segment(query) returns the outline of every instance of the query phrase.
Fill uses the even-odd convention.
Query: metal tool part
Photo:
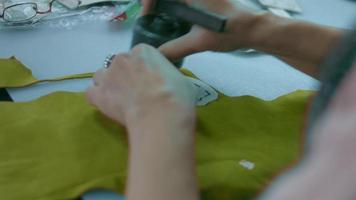
[[[174,0],[158,0],[153,10],[153,14],[152,14],[139,18],[134,29],[134,33],[132,41],[132,47],[140,43],[145,43],[158,48],[158,47],[167,42],[178,38],[186,34],[190,31],[191,25],[196,24],[215,32],[224,32],[227,18],[223,16],[191,7],[184,3]],[[180,67],[182,66],[183,60],[174,61],[175,66]]]
[[[134,28],[134,32],[131,46],[133,47],[138,44],[143,43],[148,44],[155,47],[158,47],[167,42],[173,40],[182,36],[188,33],[190,29],[190,25],[187,23],[176,18],[163,14],[155,15],[157,14],[151,14],[142,17],[138,19]],[[183,60],[179,60],[172,63],[178,68],[182,66]]]
[[[189,6],[186,4],[176,0],[159,0],[156,4],[155,11],[158,13],[165,13],[170,16],[174,16],[175,17],[186,21],[192,24],[198,25],[215,32],[221,32],[225,31],[226,21],[227,23],[227,18],[224,16],[215,13],[209,12],[196,8]]]

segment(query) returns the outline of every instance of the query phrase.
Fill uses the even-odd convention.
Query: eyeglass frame
[[[2,14],[0,14],[0,18],[4,20],[6,22],[15,22],[13,23],[20,22],[24,22],[29,21],[34,18],[39,14],[44,14],[52,12],[52,8],[53,4],[56,0],[51,0],[49,3],[49,9],[46,11],[39,11],[38,8],[38,4],[34,2],[30,2],[14,4],[4,8]],[[10,21],[8,20],[4,17],[5,15],[6,10],[17,6],[21,6],[22,5],[33,5],[36,12],[36,14],[30,18],[24,20],[14,21]]]

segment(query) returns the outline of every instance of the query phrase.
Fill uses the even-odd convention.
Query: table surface
[[[111,53],[124,52],[129,49],[132,32],[132,24],[122,24],[106,22],[95,22],[78,25],[69,29],[64,29],[42,26],[26,30],[15,29],[9,30],[0,30],[0,58],[6,58],[14,55],[32,70],[33,74],[40,79],[50,78],[78,73],[91,72],[95,71],[102,66],[104,58]],[[203,80],[222,92],[230,96],[252,95],[267,100],[271,100],[282,95],[301,89],[314,89],[318,88],[318,82],[302,73],[295,70],[272,56],[262,54],[222,53],[205,52],[190,56],[186,59],[185,66]],[[356,18],[356,2],[351,0],[297,0],[303,8],[303,13],[294,17],[299,19],[341,28],[351,28],[352,23]],[[84,91],[91,83],[91,79],[85,80],[73,80],[47,84],[41,84],[21,89],[9,89],[10,96],[16,101],[29,101],[55,91]],[[96,195],[85,196],[85,200],[105,199]]]
[[[106,22],[100,22],[82,24],[69,29],[62,29],[43,26],[26,30],[0,30],[0,57],[5,58],[14,55],[31,69],[36,77],[40,79],[79,73],[95,71],[102,66],[103,60],[109,53],[124,52],[129,49],[132,25]],[[200,78],[226,94],[232,96],[252,95],[263,99],[270,100],[287,93],[300,89],[315,89],[317,84],[315,80],[293,69],[286,64],[269,55],[259,54],[255,55],[241,54],[224,54],[208,52],[191,56],[186,59],[185,66],[192,71]],[[294,17],[318,23],[343,28],[350,27],[355,16],[356,4],[350,0],[298,0],[304,9],[303,14]],[[9,89],[10,96],[16,101],[28,101],[57,90],[74,91],[83,91],[91,84],[91,80],[75,80],[56,83],[37,85],[23,89]]]

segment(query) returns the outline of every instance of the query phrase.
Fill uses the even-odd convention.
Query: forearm
[[[299,70],[304,72],[312,76],[316,76],[318,71],[318,66],[323,62],[332,46],[339,40],[343,33],[343,31],[338,29],[322,26],[300,21],[280,17],[267,13],[257,15],[252,25],[251,31],[248,37],[248,42],[247,46],[276,56],[292,65]]]
[[[303,199],[314,200],[334,200],[338,199],[347,200],[353,200],[356,196],[356,191],[354,187],[356,184],[356,168],[356,162],[354,154],[356,151],[356,139],[355,135],[356,125],[355,123],[356,113],[355,101],[356,97],[352,92],[356,83],[356,67],[355,70],[349,73],[349,77],[354,79],[346,78],[329,106],[317,123],[313,124],[314,126],[313,131],[309,133],[308,148],[307,154],[304,159],[296,169],[286,177],[282,178],[269,192],[263,200],[299,200]]]
[[[294,170],[294,173],[291,173],[275,185],[269,193],[263,198],[260,200],[299,200],[304,199],[313,200],[317,200],[321,199],[325,200],[346,199],[344,200],[355,199],[356,193],[354,186],[356,182],[355,179],[351,178],[356,172],[356,165],[352,155],[350,152],[343,152],[342,154],[333,152],[326,152],[332,148],[329,147],[338,146],[337,141],[333,145],[329,145],[326,151],[317,153],[313,152],[302,162],[302,166],[300,166]]]
[[[193,128],[189,125],[185,127],[184,123],[179,124],[165,123],[169,120],[147,121],[129,129],[130,141],[129,170],[129,174],[127,188],[127,194],[128,200],[173,200],[177,199],[198,200],[198,191],[196,183],[194,141],[193,139],[187,141],[185,135],[191,135],[193,138]],[[138,140],[131,137],[140,134],[141,139]]]
[[[287,177],[286,177],[276,184],[261,200],[299,200],[304,199],[313,200],[317,200],[321,199],[325,200],[346,199],[344,200],[354,199],[356,194],[355,190],[353,188],[355,181],[349,177],[356,171],[352,167],[356,166],[342,165],[333,159],[325,160],[316,159],[318,160],[308,160],[308,163],[304,162],[305,166],[301,166]]]

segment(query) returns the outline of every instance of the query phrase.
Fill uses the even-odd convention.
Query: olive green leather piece
[[[30,69],[26,68],[23,64],[14,57],[12,57],[8,59],[0,59],[0,88],[18,88],[23,87],[30,86],[34,84],[45,82],[51,82],[67,80],[72,79],[91,78],[93,75],[93,73],[87,73],[65,76],[52,79],[47,79],[39,80],[33,76],[33,75]]]
[[[125,129],[104,116],[87,102],[83,93],[57,92],[31,102],[20,103],[0,102],[0,189],[1,199],[18,200],[74,200],[88,190],[101,188],[113,190],[120,193],[124,193],[127,168],[128,147]],[[302,146],[304,118],[308,101],[313,93],[306,91],[298,91],[291,94],[283,96],[273,101],[264,101],[257,98],[248,96],[240,97],[228,97],[221,94],[218,100],[197,109],[196,146],[196,164],[202,199],[227,199],[246,200],[253,199],[279,173],[297,161],[301,154]],[[26,69],[20,79],[30,82],[34,79]],[[242,160],[255,164],[251,169],[240,164]],[[11,83],[5,75],[0,81],[7,84]],[[9,77],[17,77],[10,69]],[[4,65],[0,63],[0,75]]]
[[[65,93],[61,92],[49,95],[32,102],[24,103],[0,103],[0,194],[3,199],[19,200],[28,199],[45,200],[74,199],[86,191],[97,188],[104,188],[123,193],[125,180],[127,172],[127,146],[125,129],[111,121],[102,115],[86,101],[83,94],[77,93]],[[253,97],[241,97],[233,98],[224,96],[207,106],[198,108],[197,139],[197,166],[199,181],[203,199],[251,199],[279,172],[297,160],[300,154],[301,148],[300,144],[306,103],[311,92],[297,92],[270,102],[266,102]],[[255,164],[254,168],[249,170],[238,163],[243,160],[247,160]]]

